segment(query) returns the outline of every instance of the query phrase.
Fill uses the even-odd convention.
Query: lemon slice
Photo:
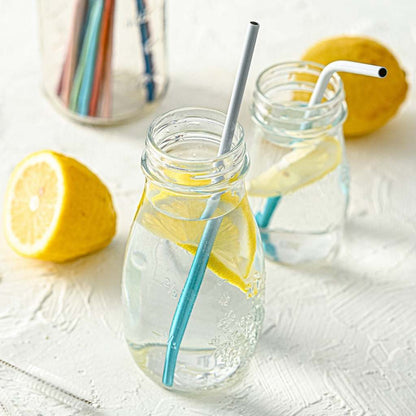
[[[246,293],[255,291],[251,277],[251,272],[256,250],[256,230],[254,221],[246,195],[241,201],[237,198],[224,193],[221,206],[228,206],[230,211],[223,218],[213,246],[207,267],[219,277],[236,286]],[[200,240],[207,221],[197,220],[185,220],[167,215],[155,208],[144,194],[138,212],[138,221],[145,228],[160,238],[167,239],[195,255]],[[198,218],[200,213],[204,210],[207,200],[194,198],[186,203],[182,200],[168,194],[159,193],[155,198],[158,207],[167,205],[169,212],[173,212],[185,218]]]
[[[334,138],[328,136],[312,143],[308,146],[296,148],[287,154],[276,164],[252,180],[248,184],[248,191],[249,195],[259,197],[267,197],[280,196],[297,190],[303,187],[319,180],[335,169],[340,164],[342,157],[342,150],[339,141]]]
[[[6,238],[13,249],[20,254],[29,257],[59,262],[66,261],[102,248],[110,242],[115,232],[116,215],[114,211],[110,194],[104,184],[85,166],[73,159],[51,151],[42,151],[30,155],[17,165],[10,178],[5,203],[4,217]]]

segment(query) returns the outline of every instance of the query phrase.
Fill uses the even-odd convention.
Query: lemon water
[[[344,220],[347,206],[349,177],[347,163],[340,163],[337,168],[320,179],[291,193],[282,195],[272,215],[268,226],[260,229],[266,256],[272,260],[283,263],[295,265],[320,260],[330,260],[338,251],[343,231]],[[251,197],[250,202],[254,212],[263,214],[268,198]]]
[[[146,178],[145,188],[131,230],[126,252],[123,275],[123,298],[125,333],[129,348],[136,363],[152,379],[163,387],[162,379],[170,328],[177,305],[208,220],[220,218],[221,222],[212,248],[203,280],[179,349],[172,390],[187,391],[203,390],[226,385],[240,377],[253,354],[262,327],[264,298],[264,258],[260,234],[248,202],[244,180],[249,164],[242,127],[237,123],[230,152],[217,157],[226,115],[210,109],[187,108],[172,111],[154,120],[149,129],[141,165]],[[206,209],[215,194],[215,209],[207,219]]]
[[[253,292],[247,293],[225,279],[218,276],[208,268],[183,339],[178,358],[175,375],[174,388],[180,390],[208,389],[225,381],[230,382],[242,373],[255,348],[263,319],[263,283],[262,258],[256,255],[247,279]],[[143,226],[139,210],[133,226],[127,251],[124,269],[123,294],[125,333],[129,348],[135,361],[144,372],[157,383],[161,383],[169,330],[171,322],[180,294],[193,260],[193,254],[173,242],[154,234]],[[204,228],[206,221],[188,221],[192,227]],[[258,233],[255,240],[260,241]],[[226,223],[224,217],[222,224]]]
[[[251,114],[255,125],[251,150],[251,170],[249,174],[248,189],[252,206],[261,227],[261,233],[266,255],[269,259],[288,265],[297,265],[328,260],[332,258],[339,248],[348,202],[349,179],[344,144],[343,126],[347,113],[344,90],[341,78],[335,72],[329,80],[322,102],[310,107],[309,103],[323,67],[318,63],[299,61],[280,63],[272,66],[261,73],[257,79],[251,107]]]

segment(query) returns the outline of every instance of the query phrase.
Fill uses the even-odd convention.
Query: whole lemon
[[[116,217],[110,193],[100,179],[84,165],[74,159],[52,151],[41,151],[29,155],[16,166],[10,177],[5,202],[5,212],[4,221],[6,238],[13,249],[20,254],[28,257],[57,262],[64,262],[91,253],[108,245],[114,236],[116,227]]]
[[[306,51],[302,58],[303,60],[312,61],[326,65],[333,61],[340,60],[348,60],[383,66],[387,68],[388,73],[385,79],[372,78],[367,76],[345,73],[340,73],[345,89],[348,108],[348,116],[344,126],[345,136],[360,136],[371,132],[379,128],[395,115],[405,98],[408,86],[406,80],[405,73],[394,56],[387,48],[376,41],[365,37],[342,36],[328,39],[319,42]]]

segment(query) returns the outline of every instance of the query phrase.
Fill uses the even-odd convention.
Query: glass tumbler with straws
[[[40,37],[43,77],[43,88],[47,96],[58,110],[69,117],[79,122],[98,125],[109,125],[123,122],[144,115],[153,110],[164,96],[168,85],[165,31],[165,0],[38,0],[38,6],[40,22]]]
[[[349,193],[349,172],[344,149],[343,123],[346,117],[346,106],[342,81],[337,74],[333,75],[326,90],[323,101],[319,104],[306,107],[323,66],[309,62],[290,62],[275,65],[267,69],[258,77],[251,107],[252,117],[255,123],[255,140],[252,147],[252,166],[248,183],[248,190],[261,234],[266,257],[277,262],[293,265],[329,259],[337,252],[341,240]]]
[[[208,219],[200,220],[209,199],[215,194],[220,194],[219,203],[211,218],[223,217],[210,257],[206,273],[179,351],[173,389],[185,391],[209,389],[239,378],[254,351],[263,321],[264,285],[264,260],[260,235],[248,202],[244,181],[249,164],[241,125],[236,127],[231,150],[222,156],[217,154],[226,115],[210,109],[185,108],[170,112],[154,120],[149,129],[142,158],[142,168],[146,178],[145,188],[132,227],[126,250],[122,287],[124,311],[125,333],[129,348],[136,363],[152,379],[161,385],[169,330],[182,288],[186,280],[198,245]]]

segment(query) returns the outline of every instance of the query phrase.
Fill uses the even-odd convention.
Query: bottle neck
[[[323,66],[315,63],[298,61],[280,64],[268,68],[258,77],[251,107],[252,116],[255,122],[270,135],[275,136],[276,141],[289,142],[313,139],[323,135],[332,135],[333,131],[341,128],[347,114],[346,109],[345,96],[342,82],[338,74],[333,75],[325,92],[323,102],[313,106],[308,107],[308,103]]]
[[[165,188],[176,193],[190,194],[195,193],[209,195],[220,192],[225,192],[234,187],[241,187],[242,179],[246,174],[249,164],[244,139],[243,128],[238,124],[235,131],[230,151],[221,156],[217,156],[226,114],[213,110],[198,108],[185,108],[172,111],[155,119],[149,128],[141,163],[144,174],[149,181],[161,188]]]

